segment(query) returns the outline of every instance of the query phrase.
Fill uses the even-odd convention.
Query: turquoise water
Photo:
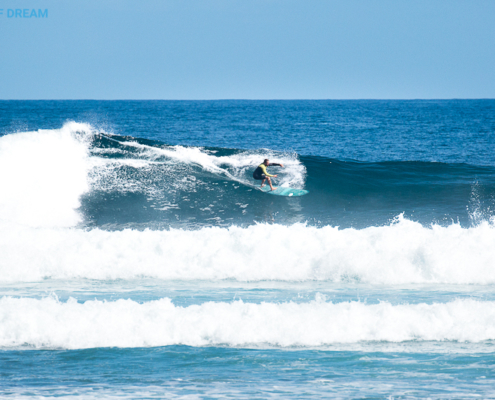
[[[493,212],[495,204],[495,101],[242,101],[192,102],[0,101],[0,396],[8,398],[36,397],[123,398],[439,398],[494,397],[495,281]],[[275,185],[309,190],[310,194],[296,198],[270,196],[257,190],[251,172],[265,157],[286,167],[269,170],[279,175]]]

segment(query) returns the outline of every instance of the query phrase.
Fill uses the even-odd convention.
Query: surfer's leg
[[[267,179],[267,177],[265,174],[261,174],[260,178],[262,179],[261,186],[262,188],[265,184],[265,180]]]
[[[265,178],[267,179],[270,187],[272,191],[276,189],[272,186],[272,185],[270,177]]]

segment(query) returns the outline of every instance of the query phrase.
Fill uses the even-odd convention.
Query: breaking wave
[[[99,347],[149,347],[181,344],[193,346],[244,346],[263,345],[285,347],[295,346],[314,347],[342,343],[374,342],[439,341],[477,342],[495,340],[495,303],[470,300],[457,300],[447,303],[404,305],[392,305],[386,302],[370,305],[360,302],[348,302],[336,303],[328,302],[320,295],[313,301],[306,303],[265,303],[257,304],[234,301],[230,303],[219,303],[211,302],[185,307],[176,306],[167,298],[140,304],[131,300],[121,300],[110,302],[96,300],[79,303],[73,298],[64,303],[52,297],[41,299],[2,297],[0,301],[0,348],[20,347],[77,349]]]

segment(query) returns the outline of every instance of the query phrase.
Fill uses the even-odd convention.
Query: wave
[[[288,224],[303,222],[317,226],[328,225],[359,228],[389,224],[390,220],[401,213],[412,219],[427,225],[432,223],[448,225],[455,221],[470,227],[492,217],[495,206],[495,168],[467,165],[404,161],[365,163],[348,160],[338,160],[263,149],[247,150],[175,146],[153,141],[101,132],[88,124],[69,122],[60,129],[16,133],[0,137],[0,220],[38,227],[98,227],[106,229],[144,228],[161,229],[179,227],[194,229],[209,226],[251,225],[257,222]],[[295,199],[273,197],[257,191],[251,172],[265,157],[284,164],[284,168],[272,167],[271,172],[279,174],[275,185],[309,189],[310,195]]]
[[[143,228],[157,222],[180,224],[181,220],[191,220],[194,226],[218,224],[218,219],[230,223],[235,217],[245,215],[246,199],[251,199],[255,185],[251,173],[266,156],[285,165],[277,185],[300,188],[304,185],[305,169],[295,153],[285,153],[262,150],[247,151],[176,146],[169,146],[161,143],[97,132],[90,124],[71,122],[58,129],[16,133],[0,137],[0,220],[13,222],[36,227],[56,226],[61,227],[115,225],[118,229],[139,222]]]
[[[239,300],[228,303],[209,302],[185,307],[176,306],[167,298],[140,304],[131,300],[119,300],[112,302],[94,300],[81,303],[72,298],[64,303],[52,297],[41,299],[4,297],[0,299],[0,318],[3,322],[0,328],[0,347],[7,348],[26,346],[37,348],[54,348],[75,349],[101,347],[150,347],[171,345],[210,346],[242,346],[263,345],[287,347],[296,346],[314,347],[339,343],[378,342],[433,341],[480,342],[495,339],[495,303],[470,300],[456,300],[448,303],[392,305],[386,302],[370,305],[360,302],[349,302],[337,303],[327,302],[320,294],[315,300],[307,303],[245,303]]]
[[[92,151],[102,162],[93,182],[92,195],[85,197],[84,208],[87,221],[92,220],[96,226],[135,226],[144,221],[143,227],[159,228],[173,226],[195,227],[216,225],[251,224],[255,221],[285,223],[305,222],[317,225],[337,225],[347,227],[362,227],[388,224],[397,214],[404,213],[410,218],[426,224],[434,223],[449,224],[456,220],[464,226],[476,224],[491,217],[495,208],[495,168],[462,164],[447,164],[431,162],[397,161],[368,163],[278,152],[265,149],[249,150],[167,146],[159,142],[112,135],[100,135]],[[272,199],[253,190],[255,183],[250,174],[264,157],[284,164],[285,168],[271,170],[279,174],[276,185],[308,189],[311,194],[300,199]],[[111,208],[132,209],[125,219],[111,212],[105,214],[97,210],[101,193],[112,194]]]
[[[17,225],[0,225],[1,243],[0,280],[4,282],[26,282],[47,279],[74,279],[83,278],[100,280],[131,279],[146,277],[168,280],[218,280],[257,281],[261,280],[355,282],[383,284],[424,283],[477,284],[495,284],[495,270],[492,263],[495,258],[495,227],[487,222],[472,228],[464,228],[456,224],[446,227],[435,225],[429,228],[399,216],[396,221],[387,226],[361,229],[342,229],[328,226],[320,228],[299,224],[289,226],[273,224],[259,224],[244,228],[233,226],[229,228],[212,227],[195,230],[173,229],[163,231],[126,229],[121,231],[109,231],[98,229],[85,230],[70,228],[33,228]]]

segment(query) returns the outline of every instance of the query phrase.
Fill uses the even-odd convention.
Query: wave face
[[[409,218],[424,223],[450,224],[454,221],[469,226],[491,217],[495,199],[495,168],[465,165],[419,162],[392,162],[362,163],[263,150],[250,151],[174,146],[132,138],[100,135],[95,138],[91,151],[100,164],[92,169],[92,192],[83,199],[83,211],[87,222],[97,226],[138,226],[155,227],[182,226],[186,227],[244,225],[259,222],[290,224],[297,222],[358,228],[388,224],[393,218],[402,213]],[[272,167],[270,172],[279,174],[276,185],[307,189],[312,194],[298,199],[274,198],[262,194],[255,190],[258,183],[252,179],[252,172],[265,157],[282,164],[285,168]],[[126,211],[115,214],[115,209]]]

